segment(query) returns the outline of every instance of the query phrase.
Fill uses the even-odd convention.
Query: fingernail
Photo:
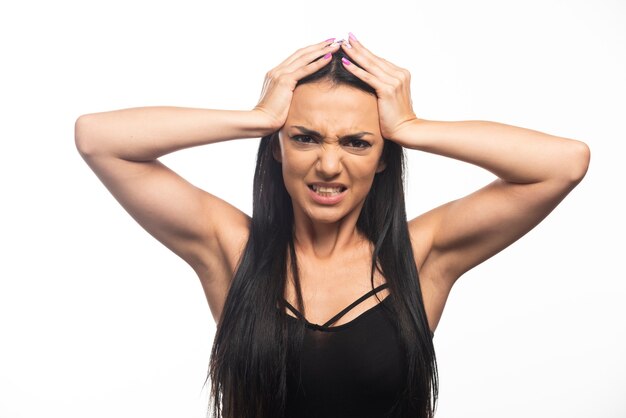
[[[349,32],[349,39],[354,41],[358,41],[357,40],[353,33],[351,32]]]
[[[325,59],[329,59],[332,55],[331,53],[327,53],[323,58]]]
[[[342,62],[346,65],[351,65],[351,62],[347,59],[344,57],[342,57]]]
[[[330,38],[324,41],[325,42],[331,42],[335,40],[337,38]]]

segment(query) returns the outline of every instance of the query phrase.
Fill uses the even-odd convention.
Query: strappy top
[[[353,308],[381,290],[388,287],[388,283],[384,283],[362,296],[337,314],[325,323],[321,325],[311,323],[305,319],[303,315],[292,305],[286,300],[284,300],[285,305],[300,319],[302,319],[309,328],[322,331],[335,331],[346,328],[348,325],[352,325],[356,320],[362,320],[362,317],[371,314],[372,310],[379,308],[380,304],[378,304],[364,312],[353,320],[345,324],[333,327],[330,326],[336,322]],[[381,303],[382,303],[387,299],[384,298]]]
[[[292,305],[285,301],[286,306],[297,316],[297,319],[283,311],[291,327],[305,325],[305,333],[301,353],[290,352],[288,362],[286,418],[347,418],[351,417],[368,418],[391,417],[395,405],[405,385],[406,365],[394,322],[387,305],[389,296],[348,323],[336,326],[331,326],[351,309],[387,286],[387,282],[365,294],[322,325],[309,323]]]

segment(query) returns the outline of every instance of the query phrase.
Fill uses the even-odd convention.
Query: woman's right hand
[[[339,44],[333,43],[335,37],[327,40],[298,50],[284,61],[266,74],[260,100],[253,110],[259,113],[267,122],[268,131],[272,133],[277,131],[285,124],[294,90],[299,80],[315,72],[330,62],[331,54],[339,49]],[[324,56],[313,63],[312,61],[321,56]]]

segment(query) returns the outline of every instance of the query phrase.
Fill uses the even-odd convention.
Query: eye
[[[305,144],[311,144],[316,142],[314,138],[308,135],[297,135],[290,137],[296,142],[297,142]]]
[[[350,139],[345,142],[346,145],[352,148],[356,148],[363,149],[371,147],[370,143],[366,141],[358,139]]]

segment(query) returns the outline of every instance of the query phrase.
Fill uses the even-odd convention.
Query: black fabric
[[[330,326],[359,303],[386,287],[386,283],[364,295],[323,325],[309,323],[292,305],[285,301],[288,308],[293,311],[297,318],[283,312],[287,319],[289,327],[305,326],[304,344],[300,353],[290,353],[288,372],[287,418],[330,418],[339,417],[380,418],[393,416],[391,412],[406,384],[404,356],[388,304],[389,296],[348,323],[336,326]]]

